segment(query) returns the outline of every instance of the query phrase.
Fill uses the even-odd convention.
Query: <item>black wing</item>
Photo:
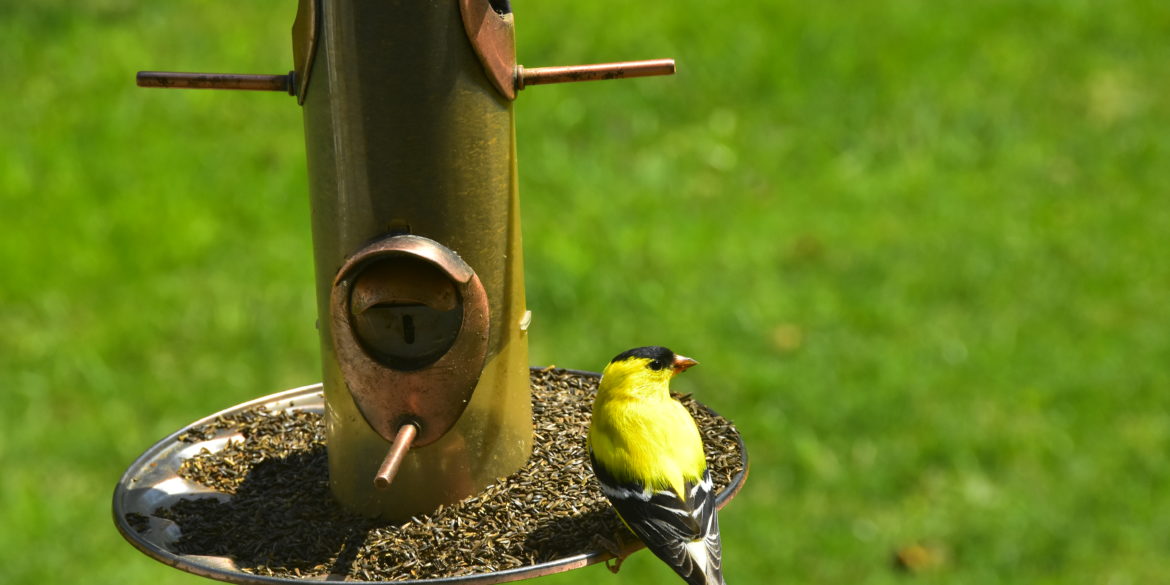
[[[722,585],[721,547],[714,495],[709,473],[705,470],[700,480],[686,482],[684,499],[672,490],[649,491],[643,484],[618,482],[590,452],[591,460],[603,492],[610,501],[623,521],[653,553],[669,565],[691,585]]]

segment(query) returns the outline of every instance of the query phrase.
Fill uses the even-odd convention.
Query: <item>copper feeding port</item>
[[[409,446],[422,447],[437,441],[455,424],[469,402],[486,358],[489,325],[488,302],[482,285],[474,271],[454,252],[431,239],[413,235],[397,235],[379,239],[351,256],[338,273],[331,296],[332,337],[346,385],[356,406],[374,431],[386,441],[394,442],[391,454]],[[408,441],[402,436],[404,425],[414,428]]]
[[[382,463],[374,480],[374,486],[382,491],[389,488],[407,452],[410,448],[419,430],[415,424],[407,423],[400,427],[391,447]]]

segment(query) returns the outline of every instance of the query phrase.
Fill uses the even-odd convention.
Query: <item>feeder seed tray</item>
[[[591,404],[599,377],[596,373],[534,368],[531,372],[535,436],[533,456],[524,468],[467,499],[396,525],[347,513],[334,502],[329,490],[323,423],[324,405],[321,384],[294,389],[246,402],[196,422],[158,442],[131,465],[114,491],[114,521],[124,537],[142,552],[164,563],[197,575],[234,583],[294,583],[309,580],[340,580],[363,583],[379,582],[484,584],[505,582],[565,571],[613,558],[598,542],[625,530],[596,485],[584,446]],[[699,422],[720,508],[737,493],[747,474],[747,457],[740,434],[730,422],[688,397],[679,397]],[[627,553],[640,547],[633,535],[626,535]]]

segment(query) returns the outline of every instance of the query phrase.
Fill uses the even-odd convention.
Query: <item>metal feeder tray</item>
[[[182,442],[179,437],[224,415],[233,415],[262,405],[271,413],[306,411],[324,415],[323,386],[319,383],[272,394],[234,406],[194,422],[159,441],[134,461],[120,479],[113,496],[113,513],[115,524],[124,538],[142,552],[165,564],[196,575],[226,582],[244,584],[276,584],[312,581],[344,581],[350,583],[401,583],[405,584],[454,583],[464,585],[501,583],[558,573],[613,559],[613,554],[606,550],[587,550],[547,562],[486,573],[416,580],[370,581],[351,580],[341,575],[320,575],[301,578],[258,575],[242,571],[230,557],[176,553],[168,545],[180,536],[178,526],[152,515],[155,510],[192,497],[215,497],[226,501],[232,496],[195,483],[177,475],[183,461],[205,449],[215,452],[229,439],[220,437],[194,442]],[[717,494],[717,505],[720,509],[737,494],[748,473],[748,458],[741,436],[736,439],[742,468],[731,480],[729,485]],[[148,518],[146,527],[131,525],[128,514]],[[584,377],[599,378],[599,373],[565,370],[567,374]],[[632,552],[642,547],[640,543],[629,543],[623,552]]]

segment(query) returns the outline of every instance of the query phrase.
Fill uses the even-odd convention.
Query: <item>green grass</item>
[[[945,553],[945,562],[922,580],[937,583],[1149,583],[1167,580],[1170,545],[1170,381],[1169,126],[1170,8],[1155,2],[1034,1],[659,3],[517,2],[519,60],[533,66],[672,56],[680,63],[675,78],[532,88],[516,105],[533,363],[596,370],[622,348],[662,343],[703,361],[676,384],[736,421],[746,437],[754,468],[745,489],[722,515],[727,579],[734,583],[893,583],[913,579],[890,568],[893,551],[919,541]],[[201,583],[148,559],[123,542],[110,521],[110,495],[123,469],[154,440],[199,417],[250,398],[319,380],[302,129],[298,108],[287,96],[221,92],[160,92],[133,88],[136,69],[274,72],[287,71],[293,3],[42,1],[0,4],[0,210],[0,518],[0,582]],[[598,566],[544,579],[542,583],[670,583],[674,577],[641,552],[614,578]]]

